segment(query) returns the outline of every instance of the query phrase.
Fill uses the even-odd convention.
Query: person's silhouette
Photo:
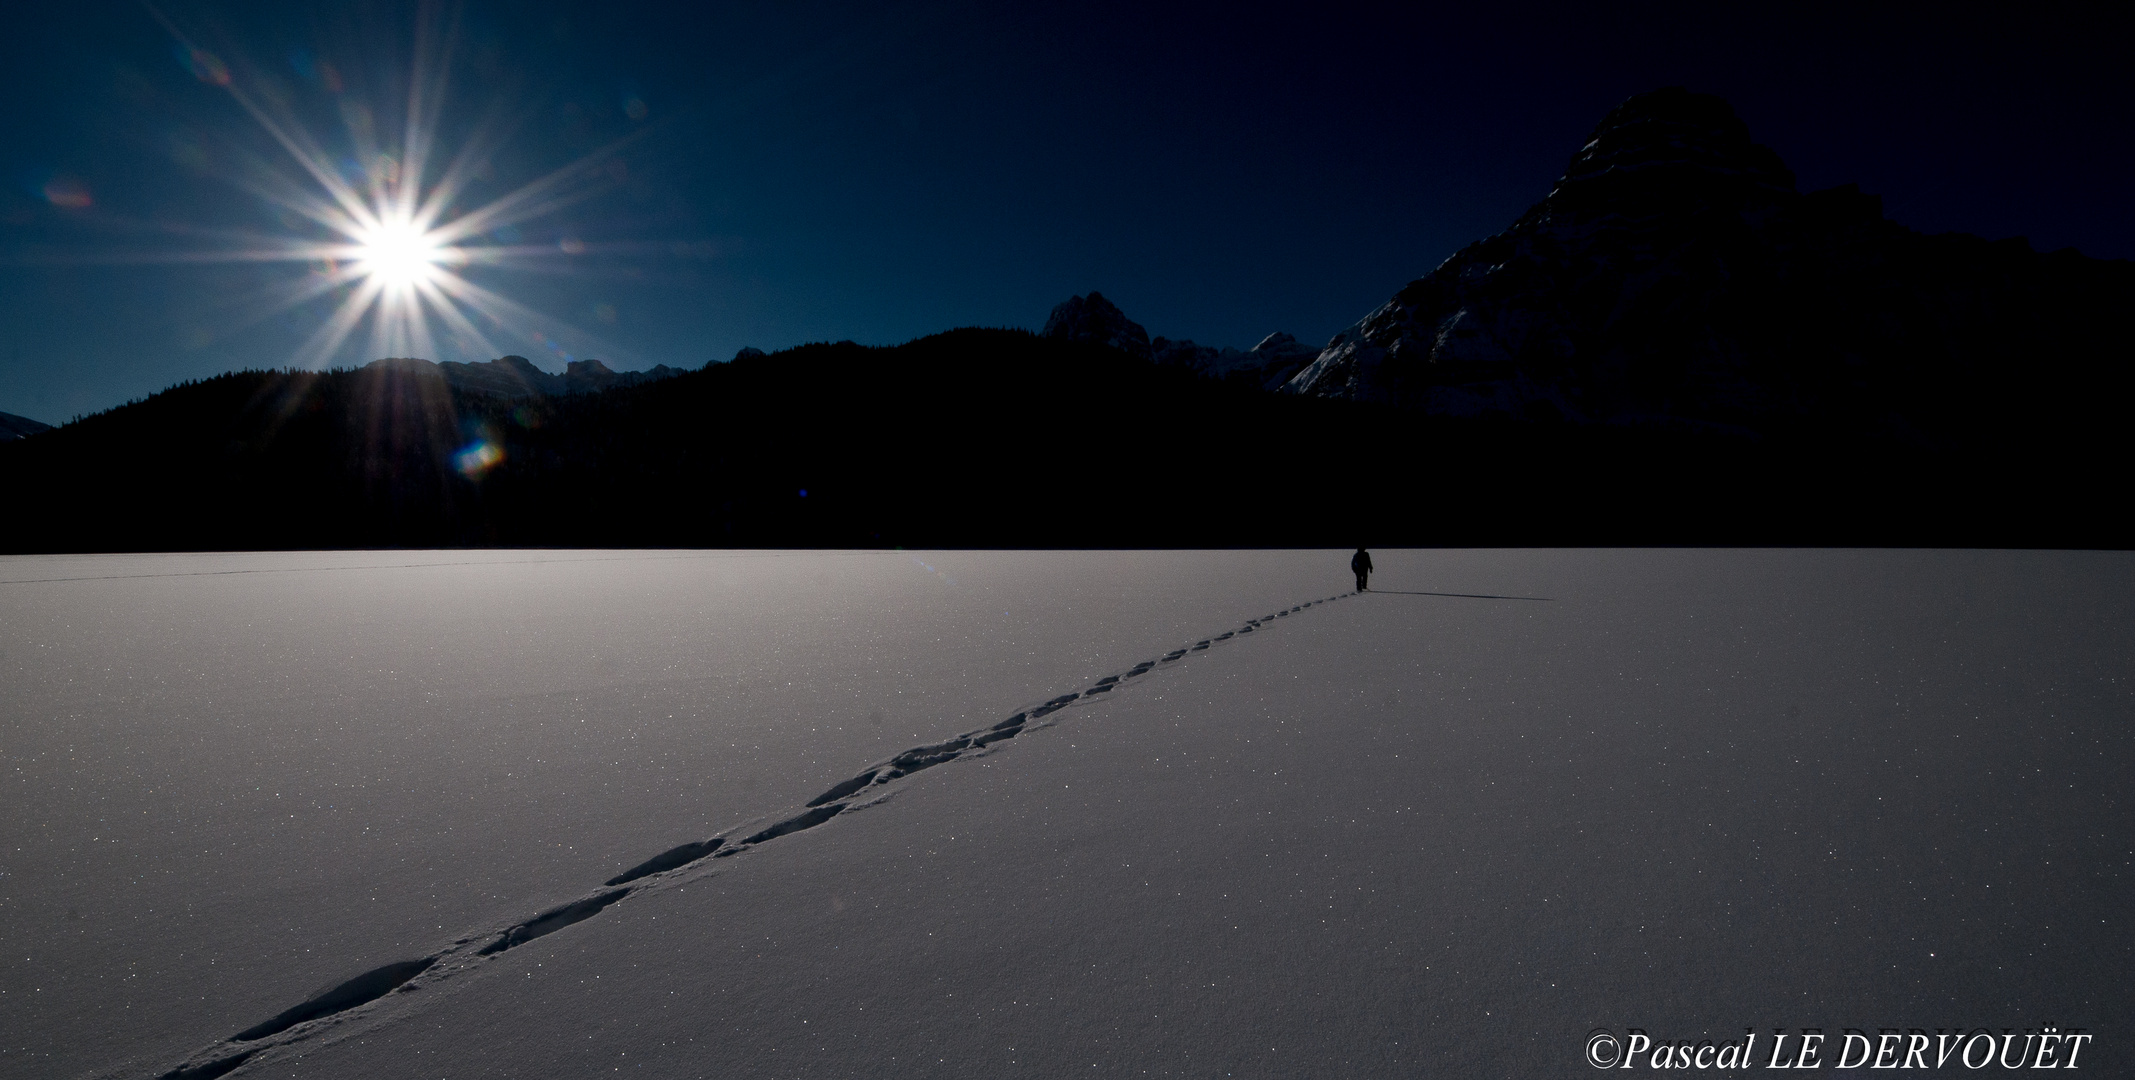
[[[1366,591],[1368,578],[1373,569],[1372,561],[1367,550],[1360,546],[1351,559],[1350,566],[1356,577],[1356,588],[1358,592]]]

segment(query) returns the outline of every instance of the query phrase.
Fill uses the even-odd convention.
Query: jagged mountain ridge
[[[894,543],[968,545],[1444,543],[1789,543],[2127,546],[2129,531],[2106,492],[2122,470],[2132,266],[1958,235],[1923,236],[1883,220],[1878,202],[1848,187],[1806,195],[1717,99],[1663,91],[1613,111],[1549,196],[1504,233],[1468,247],[1319,351],[1276,334],[1246,352],[1154,338],[1096,292],[1057,306],[1043,333],[963,330],[880,349],[843,342],[738,357],[660,382],[590,364],[551,376],[519,357],[468,366],[395,359],[336,373],[239,373],[184,387],[0,448],[0,502],[16,508],[0,544],[11,551],[438,544],[854,546]],[[1238,438],[1268,432],[1267,454]]]
[[[597,359],[567,361],[566,371],[559,375],[544,371],[523,356],[508,355],[493,361],[471,363],[454,361],[437,362],[416,358],[385,358],[364,367],[397,370],[416,377],[440,377],[457,393],[501,398],[548,397],[600,392],[608,389],[659,381],[684,374],[685,369],[661,365],[642,371],[616,372]]]
[[[1274,392],[1128,356],[1116,349],[1018,331],[966,329],[880,349],[839,342],[744,357],[657,383],[531,399],[454,392],[435,368],[389,364],[329,372],[240,372],[187,384],[0,449],[0,551],[181,550],[468,545],[679,547],[1148,546],[1495,544],[1805,543],[2125,546],[2129,532],[2115,501],[2095,497],[2118,476],[2118,458],[2029,445],[2013,453],[1931,454],[1843,438],[1795,444],[1666,427],[1503,423]]]
[[[1203,377],[1247,383],[1270,391],[1280,388],[1320,352],[1284,332],[1271,333],[1250,350],[1199,345],[1190,340],[1151,339],[1143,326],[1128,318],[1117,306],[1096,291],[1071,297],[1054,308],[1040,334],[1044,337],[1106,346],[1161,365],[1185,369]]]
[[[2063,252],[2040,255],[2020,239],[1991,242],[1959,234],[1924,236],[1883,219],[1880,201],[1849,186],[1803,195],[1777,154],[1757,144],[1723,99],[1670,88],[1632,97],[1604,118],[1547,197],[1500,234],[1470,245],[1341,333],[1283,388],[1289,393],[1399,404],[1437,415],[1499,415],[1575,422],[1683,424],[1751,432],[1838,431],[1928,445],[1972,441],[1983,424],[2016,410],[2057,407],[2037,381],[2124,380],[2130,350],[2117,330],[2135,302],[2135,266]]]
[[[1039,335],[1046,338],[1107,346],[1144,360],[1151,359],[1151,341],[1144,327],[1128,318],[1120,308],[1095,290],[1086,295],[1073,296],[1054,307]]]

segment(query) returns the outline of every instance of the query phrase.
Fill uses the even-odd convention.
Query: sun
[[[272,204],[287,234],[235,233],[233,247],[172,253],[170,261],[301,262],[307,271],[268,285],[247,316],[252,322],[334,296],[330,311],[291,357],[296,367],[324,368],[335,360],[356,330],[369,323],[369,356],[439,357],[443,345],[464,356],[493,357],[513,351],[493,338],[518,339],[572,361],[552,330],[589,343],[593,336],[476,282],[466,268],[546,267],[588,251],[574,233],[555,243],[522,243],[518,225],[551,216],[612,189],[624,149],[653,129],[645,125],[548,173],[478,205],[462,205],[470,190],[489,180],[504,133],[484,124],[466,130],[448,155],[441,137],[454,18],[426,3],[416,31],[406,93],[371,107],[335,77],[312,77],[331,66],[306,60],[297,73],[334,101],[348,128],[348,144],[336,150],[306,126],[286,89],[253,64],[227,65],[153,8],[197,78],[232,98],[297,167],[290,173],[262,158],[240,185]],[[388,121],[393,103],[406,106],[398,128]]]
[[[375,279],[383,286],[409,289],[438,280],[441,264],[451,260],[451,249],[410,221],[383,221],[375,226],[362,229],[356,234],[356,269],[365,276]]]

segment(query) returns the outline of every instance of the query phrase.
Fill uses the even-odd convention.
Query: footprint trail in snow
[[[379,966],[331,987],[265,1021],[200,1050],[156,1080],[217,1080],[254,1061],[271,1061],[279,1048],[308,1041],[360,1020],[365,1006],[392,995],[413,993],[474,970],[491,957],[596,916],[632,894],[685,878],[678,872],[703,861],[739,856],[777,839],[816,827],[850,809],[873,805],[891,796],[910,775],[1060,722],[1052,717],[1064,709],[1096,700],[1152,672],[1260,630],[1295,613],[1356,594],[1349,593],[1303,603],[1140,662],[1124,672],[1103,676],[1084,689],[1048,698],[986,728],[902,752],[821,793],[800,811],[735,841],[730,836],[750,826],[738,826],[718,836],[679,845],[627,868],[587,895],[518,923],[462,938],[433,955]]]

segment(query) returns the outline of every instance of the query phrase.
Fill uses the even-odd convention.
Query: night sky
[[[470,238],[510,257],[456,271],[518,307],[481,327],[487,341],[552,369],[590,355],[619,368],[701,365],[739,350],[843,339],[883,345],[962,325],[1038,327],[1058,300],[1099,289],[1155,334],[1245,348],[1275,329],[1322,342],[1465,244],[1498,231],[1541,196],[1600,116],[1628,95],[1670,84],[1723,95],[1810,190],[1851,181],[1882,197],[1892,219],[1923,231],[1958,230],[2114,258],[2135,257],[2127,178],[2135,173],[2135,86],[2125,54],[2135,21],[2101,7],[1967,14],[1945,5],[1838,5],[1745,15],[1656,6],[1188,5],[477,3],[434,11],[387,3],[143,4],[86,0],[10,10],[0,90],[0,410],[55,423],[222,370],[294,364],[350,285],[274,311],[270,299],[334,269],[310,262],[230,262],[229,255],[329,237],[264,194],[311,182],[229,91],[285,107],[344,180],[365,182],[354,133],[368,114],[383,152],[396,154],[419,22],[452,32],[446,100],[434,128],[439,166],[475,138],[495,144],[445,220],[574,164],[538,213]],[[325,360],[344,367],[377,358],[361,328]],[[433,360],[491,359],[441,333]]]

